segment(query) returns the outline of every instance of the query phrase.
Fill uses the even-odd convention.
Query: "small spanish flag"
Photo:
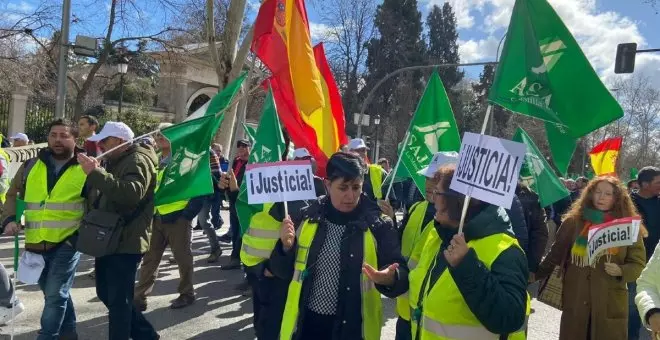
[[[598,176],[605,176],[607,175],[616,176],[616,165],[623,138],[621,137],[615,137],[606,140],[595,146],[590,152],[590,156],[592,167],[597,177]]]

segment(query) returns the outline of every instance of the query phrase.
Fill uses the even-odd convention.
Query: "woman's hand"
[[[651,330],[655,333],[653,334],[660,333],[660,312],[655,312],[648,319]]]
[[[294,225],[292,221],[288,215],[281,223],[280,234],[280,239],[282,243],[283,247],[285,251],[289,251],[293,246],[295,239],[295,230]]]
[[[464,257],[467,253],[469,249],[465,241],[464,235],[462,233],[460,234],[454,235],[447,249],[443,253],[447,261],[451,267],[455,267],[459,265]]]
[[[604,264],[605,268],[605,272],[609,275],[614,277],[618,277],[622,276],[622,270],[620,266],[618,264],[605,262],[607,263]]]
[[[388,201],[382,200],[378,200],[377,203],[379,206],[383,214],[387,215],[388,216],[393,219],[395,218],[395,215],[394,210]]]
[[[391,264],[386,268],[380,271],[378,271],[368,264],[364,262],[363,267],[363,272],[370,280],[379,285],[386,286],[390,286],[394,285],[396,277],[396,271],[400,265],[397,263]]]

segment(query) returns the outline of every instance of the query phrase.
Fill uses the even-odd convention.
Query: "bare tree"
[[[365,63],[367,56],[366,43],[374,37],[374,16],[377,4],[376,0],[339,0],[331,1],[317,0],[312,3],[319,15],[324,29],[322,36],[326,42],[326,53],[342,93],[344,109],[347,115],[358,111],[358,95],[363,86],[363,76],[366,72]]]

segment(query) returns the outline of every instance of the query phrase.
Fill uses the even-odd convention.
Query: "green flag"
[[[270,88],[263,105],[261,118],[255,134],[255,142],[249,156],[248,164],[259,163],[279,162],[285,150],[285,142],[282,131],[271,89]],[[258,204],[252,205],[248,204],[247,189],[246,179],[244,179],[240,187],[236,208],[241,228],[241,235],[247,230],[251,218],[256,213],[263,210],[263,204]]]
[[[497,72],[489,94],[489,100],[514,112],[565,126],[572,137],[579,138],[623,116],[622,109],[601,81],[571,34],[547,0],[516,0]]]
[[[158,190],[155,196],[155,205],[160,205],[188,199],[213,193],[214,185],[211,175],[209,150],[211,142],[223,119],[225,113],[220,113],[231,104],[232,99],[239,90],[247,74],[245,71],[241,76],[231,83],[221,92],[212,99],[204,116],[177,124],[162,130],[161,134],[170,141],[171,159],[163,171],[163,175],[159,183]]]
[[[527,149],[525,159],[520,172],[520,178],[524,183],[528,185],[539,195],[541,204],[544,208],[570,195],[568,191],[551,169],[549,165],[533,141],[523,129],[518,128],[513,138],[513,141],[524,143]]]
[[[417,173],[429,164],[434,154],[440,151],[459,151],[461,145],[459,133],[451,106],[444,87],[438,73],[434,71],[428,83],[414,115],[407,135],[407,142],[401,153],[401,163],[394,178],[403,178],[412,177],[420,192],[425,192],[425,177]]]
[[[249,141],[254,145],[255,141],[256,128],[254,128],[245,124],[246,123],[242,123],[245,134]]]
[[[638,175],[638,171],[639,172],[637,168],[631,168],[630,171],[630,180],[637,180]]]
[[[566,176],[569,166],[577,145],[577,139],[571,136],[564,127],[564,126],[549,122],[545,122],[545,126],[547,138],[550,148],[551,156],[556,167],[563,176]]]

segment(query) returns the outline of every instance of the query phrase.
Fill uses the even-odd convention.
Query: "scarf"
[[[584,226],[583,228],[577,237],[571,249],[571,259],[573,264],[579,267],[584,267],[589,266],[589,261],[587,249],[589,229],[595,226],[609,222],[615,219],[614,217],[607,213],[593,209],[585,208],[582,214],[582,218],[584,222]],[[606,249],[606,252],[611,255],[616,255],[618,252],[618,247]],[[598,258],[603,255],[602,252],[593,256],[597,257],[596,261],[593,261],[594,264],[598,263]]]

